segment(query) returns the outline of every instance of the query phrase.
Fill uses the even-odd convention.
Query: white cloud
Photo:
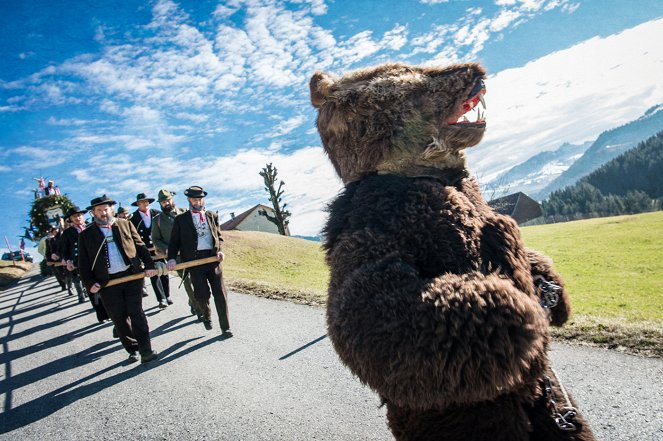
[[[554,150],[564,142],[577,143],[592,140],[602,132],[637,118],[649,107],[663,102],[663,47],[657,43],[663,39],[663,19],[659,19],[605,38],[594,38],[565,50],[548,55],[519,68],[504,71],[487,79],[488,128],[484,141],[478,146],[469,150],[470,164],[474,171],[486,176],[486,180],[544,150]]]
[[[406,26],[398,25],[395,28],[385,33],[382,41],[383,47],[387,49],[396,51],[400,49],[407,43],[407,38],[408,32]]]
[[[323,15],[327,13],[327,7],[324,0],[290,0],[291,2],[296,4],[299,3],[305,3],[310,4],[310,10],[313,15]]]
[[[302,125],[308,119],[303,115],[297,115],[282,121],[274,127],[270,133],[263,136],[266,138],[272,138],[289,134],[294,130]]]
[[[70,119],[66,118],[61,118],[59,119],[52,116],[48,118],[47,122],[49,125],[62,126],[81,126],[95,121],[71,118]]]
[[[448,0],[418,0],[423,4],[428,4],[432,5],[437,4],[447,3],[450,1]]]
[[[268,163],[272,163],[278,170],[278,178],[284,181],[285,199],[292,214],[290,227],[293,234],[314,235],[319,233],[325,216],[322,210],[340,190],[342,186],[321,147],[306,147],[292,152],[253,148],[222,156],[205,156],[193,155],[185,159],[165,156],[152,156],[142,161],[126,154],[99,154],[88,157],[88,161],[70,172],[73,177],[84,185],[89,194],[83,197],[89,198],[104,192],[120,201],[129,199],[139,191],[156,194],[159,188],[182,189],[194,184],[201,185],[210,192],[207,203],[209,209],[222,210],[222,216],[234,210],[236,214],[258,203],[268,204],[264,183],[259,175],[260,170]]]
[[[565,3],[562,7],[562,11],[569,14],[573,14],[580,6],[580,3]]]
[[[196,114],[184,112],[180,112],[175,115],[178,119],[183,119],[191,121],[198,123],[201,123],[206,121],[209,119],[209,115],[205,114]]]

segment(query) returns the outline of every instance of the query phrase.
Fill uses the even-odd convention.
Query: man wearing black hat
[[[154,277],[157,273],[149,252],[131,222],[115,218],[113,206],[116,202],[104,195],[92,200],[88,209],[92,212],[94,223],[82,232],[79,238],[79,266],[82,279],[90,293],[99,293],[114,324],[119,338],[129,354],[129,361],[134,362],[140,360],[143,364],[159,357],[151,347],[148,322],[142,307],[142,293],[143,279],[127,282],[106,288],[108,281],[143,271],[142,266],[146,277]]]
[[[85,227],[85,221],[84,217],[85,211],[76,206],[74,206],[67,211],[65,216],[71,225],[63,231],[62,236],[59,242],[59,255],[66,264],[66,268],[65,275],[67,283],[69,295],[72,295],[71,287],[72,283],[78,294],[79,303],[84,303],[87,295],[82,286],[77,268],[78,250],[78,237],[80,233]]]
[[[162,210],[161,214],[156,218],[152,226],[151,239],[156,249],[158,256],[167,256],[168,249],[171,237],[174,222],[176,217],[184,212],[185,210],[176,206],[173,197],[175,193],[162,188],[158,194],[158,201],[161,206]],[[189,300],[189,304],[192,315],[197,315],[199,321],[202,321],[203,315],[200,311],[196,300],[192,283],[188,273],[183,270],[178,270],[177,272],[182,281]]]
[[[208,194],[200,186],[192,186],[183,192],[187,197],[190,209],[179,215],[175,218],[168,248],[168,270],[174,270],[178,253],[184,262],[213,256],[217,257],[217,262],[192,267],[188,269],[193,284],[195,297],[199,307],[203,314],[203,324],[207,330],[212,330],[210,294],[213,296],[222,334],[225,338],[232,337],[228,317],[227,293],[223,280],[220,263],[224,257],[221,246],[222,238],[217,214],[204,209],[204,197]]]
[[[156,259],[156,251],[151,239],[151,233],[153,221],[161,215],[160,211],[154,209],[150,209],[149,206],[155,199],[149,198],[143,192],[136,195],[136,201],[130,205],[138,207],[129,220],[135,227],[149,251],[154,261],[163,261],[165,264],[165,259]],[[163,309],[174,302],[170,299],[169,282],[169,277],[167,273],[166,275],[151,277],[150,280],[160,308]]]

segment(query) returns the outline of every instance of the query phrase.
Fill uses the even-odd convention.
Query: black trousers
[[[53,269],[53,273],[55,277],[62,289],[62,290],[66,290],[67,288],[66,272],[67,272],[66,268],[61,266],[54,266]]]
[[[142,354],[151,352],[151,343],[148,322],[142,307],[142,291],[144,279],[141,279],[106,288],[99,290],[105,308],[114,324],[118,335],[123,346],[130,353],[137,350]],[[118,273],[114,278],[129,275],[130,270],[122,273]]]
[[[162,276],[155,276],[150,278],[150,280],[158,302],[164,301],[170,297],[169,286],[169,275],[164,275]],[[165,297],[162,296],[160,287],[159,286],[159,281],[161,282],[161,286],[165,295]]]
[[[101,323],[106,320],[110,319],[102,300],[99,292],[95,294],[89,294],[89,299],[96,314],[97,320]]]
[[[224,331],[230,329],[227,300],[227,292],[223,280],[221,268],[218,263],[211,263],[189,268],[190,277],[193,285],[195,297],[204,320],[211,320],[211,313],[210,296],[214,298],[215,307],[219,320],[221,330]],[[197,258],[209,257],[212,253],[199,252]],[[216,272],[218,267],[218,275]]]

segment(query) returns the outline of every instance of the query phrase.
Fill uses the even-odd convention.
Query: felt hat
[[[115,201],[105,195],[92,199],[90,203],[90,206],[87,207],[87,210],[91,210],[96,206],[105,204],[114,205],[116,204],[116,201]]]
[[[142,200],[146,200],[150,203],[154,202],[156,200],[153,198],[148,198],[145,193],[138,193],[136,196],[136,201],[130,204],[133,206],[138,206],[138,204],[137,203]]]
[[[83,214],[85,214],[90,208],[86,209],[88,210],[83,210],[78,207],[79,206],[74,206],[70,208],[65,215],[65,219],[69,219],[72,215],[80,213]]]
[[[203,190],[203,188],[199,186],[192,186],[190,187],[184,191],[184,195],[191,198],[202,198],[206,196],[207,192]]]
[[[128,212],[129,210],[122,206],[121,205],[118,209],[117,214],[129,213]]]
[[[174,192],[169,191],[165,189],[161,189],[158,194],[158,201],[160,202],[166,200],[172,199],[176,193]]]

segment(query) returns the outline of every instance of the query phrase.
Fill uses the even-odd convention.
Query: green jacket
[[[157,258],[163,258],[166,256],[171,237],[175,217],[185,212],[185,210],[176,206],[174,209],[167,213],[162,211],[158,216],[154,218],[151,227],[151,237],[152,243],[156,248]]]

